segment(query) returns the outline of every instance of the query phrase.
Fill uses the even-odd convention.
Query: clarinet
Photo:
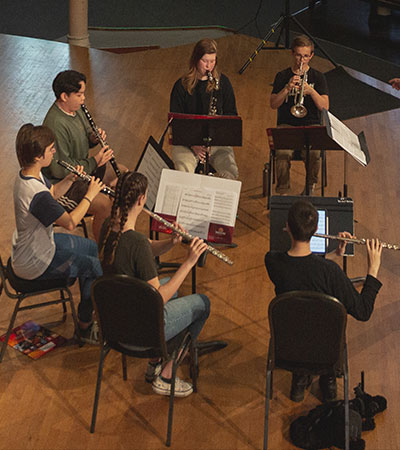
[[[188,233],[181,230],[173,224],[163,218],[157,214],[147,209],[142,210],[149,215],[154,219],[161,223],[167,228],[175,232],[187,240],[190,241],[194,239],[194,236]],[[66,162],[61,160],[57,160],[57,163],[63,167],[76,175],[85,181],[90,183],[92,176],[86,174],[78,171],[75,167],[70,164]],[[207,251],[221,260],[230,265],[233,265],[233,261],[229,257],[207,243]],[[100,191],[112,197],[115,198],[115,191],[107,186],[106,186]]]
[[[102,137],[94,121],[85,104],[82,104],[81,107],[82,110],[86,116],[91,127],[95,135],[102,147],[104,147],[108,145],[107,143]],[[122,175],[118,167],[115,157],[113,156],[110,160],[110,164],[111,164],[118,178]]]
[[[62,160],[57,160],[56,162],[63,167],[76,175],[86,182],[90,183],[92,176],[89,175],[85,173],[80,172],[72,165]],[[108,186],[104,186],[101,191],[101,192],[110,196],[111,197],[115,197],[115,191],[109,187]]]

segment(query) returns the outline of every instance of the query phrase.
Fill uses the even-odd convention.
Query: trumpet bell
[[[304,105],[298,104],[296,104],[291,107],[290,111],[293,116],[297,118],[302,118],[306,116],[307,114],[307,109]]]

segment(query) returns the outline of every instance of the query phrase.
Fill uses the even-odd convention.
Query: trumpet
[[[304,105],[304,88],[308,78],[307,73],[303,71],[303,61],[301,61],[300,70],[299,69],[300,81],[299,85],[296,89],[294,100],[294,104],[290,110],[291,114],[297,118],[302,118],[306,116],[308,112],[306,107]]]
[[[104,147],[108,145],[107,143],[102,137],[93,119],[86,106],[86,105],[82,104],[81,107],[82,110],[86,116],[91,127],[93,131],[101,146]],[[118,178],[122,175],[118,167],[115,157],[113,156],[110,160],[110,164],[111,164]]]
[[[315,233],[314,236],[316,237],[335,240],[344,241],[348,243],[356,244],[361,245],[366,245],[367,239],[349,238],[340,236],[323,234]],[[400,250],[400,245],[387,243],[385,242],[381,242],[382,248],[385,248],[391,250]]]
[[[193,240],[195,236],[183,231],[176,226],[170,222],[166,220],[157,214],[149,210],[144,208],[143,211],[149,215],[154,219],[163,224],[167,228],[175,232],[181,236],[185,239],[189,241]],[[79,172],[75,167],[70,164],[66,162],[61,160],[57,160],[57,163],[63,167],[76,175],[85,181],[89,183],[93,177],[85,173]],[[208,244],[207,245],[206,251],[215,256],[224,262],[230,265],[233,265],[233,261],[226,255],[215,248]],[[115,198],[115,191],[106,185],[101,191],[111,197]]]

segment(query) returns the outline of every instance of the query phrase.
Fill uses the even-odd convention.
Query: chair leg
[[[65,298],[63,289],[60,289],[60,298],[63,300],[62,305],[63,311],[63,315],[62,322],[65,322],[67,315],[67,310],[65,302]]]
[[[92,433],[94,433],[97,414],[98,404],[100,393],[101,382],[104,363],[105,358],[110,350],[110,348],[105,348],[103,345],[101,349],[99,364],[97,380],[96,387],[94,403],[93,407],[91,424],[90,431]]]
[[[190,349],[190,357],[191,355],[190,362],[191,374],[193,389],[194,392],[197,392],[197,386],[198,366],[198,351],[196,345],[191,340]]]
[[[123,378],[125,382],[127,379],[127,359],[125,354],[121,353],[122,361]]]
[[[173,419],[174,396],[175,394],[175,383],[177,366],[176,359],[177,357],[176,352],[174,352],[172,369],[171,384],[171,388],[169,404],[168,422],[166,446],[170,448],[171,442],[172,427]]]
[[[78,343],[80,347],[81,345],[82,347],[83,343],[81,340],[78,322],[78,320],[75,308],[73,301],[72,295],[69,289],[65,289],[68,295],[68,300],[66,300],[70,305],[72,315],[75,329],[75,334],[77,337]]]
[[[17,313],[19,311],[20,303],[22,302],[23,298],[24,297],[19,297],[17,301],[13,312],[10,321],[8,329],[5,336],[5,339],[2,346],[0,357],[0,363],[2,362],[8,343],[10,335],[14,325]]]
[[[271,394],[272,372],[268,367],[267,372],[266,387],[265,408],[265,416],[264,437],[264,444],[263,449],[267,450],[268,446],[268,436],[269,414],[269,407]]]
[[[349,433],[349,401],[348,378],[348,369],[347,352],[347,348],[345,345],[344,352],[344,390],[345,412],[345,450],[349,450],[349,445],[350,440]]]

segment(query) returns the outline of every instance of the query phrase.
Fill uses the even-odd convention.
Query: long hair
[[[217,45],[216,41],[208,38],[206,38],[197,42],[190,57],[189,68],[188,72],[182,77],[182,84],[186,91],[191,95],[199,79],[199,77],[197,69],[197,65],[201,58],[206,54],[217,54]],[[212,73],[214,79],[219,79],[219,74],[217,66],[217,59],[216,63]],[[213,89],[213,85],[210,81],[207,86],[207,92],[209,92]]]
[[[47,147],[55,141],[54,133],[47,127],[42,125],[36,126],[30,123],[22,125],[17,134],[16,141],[16,151],[18,160],[21,168],[26,168],[34,164],[35,158],[43,156]]]
[[[145,194],[147,189],[148,183],[147,178],[141,173],[128,171],[121,176],[118,181],[115,192],[115,198],[112,206],[111,215],[105,235],[100,247],[100,259],[102,263],[104,271],[110,268],[114,262],[115,254],[124,227],[128,217],[128,213],[135,204],[140,196]],[[113,241],[109,240],[112,229],[118,226],[118,232]]]

